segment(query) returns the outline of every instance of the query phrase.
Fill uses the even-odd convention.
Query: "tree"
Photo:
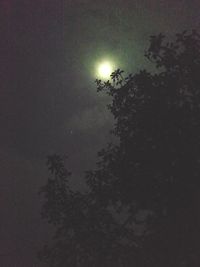
[[[50,156],[47,163],[52,175],[41,191],[47,199],[43,207],[43,214],[56,229],[53,247],[45,247],[42,254],[45,259],[49,262],[49,266],[138,266],[164,266],[169,267],[176,266],[199,266],[200,262],[198,254],[199,223],[198,204],[200,165],[200,36],[195,30],[190,33],[185,32],[176,35],[174,42],[166,42],[164,35],[151,36],[149,48],[144,55],[156,66],[157,71],[153,73],[143,69],[138,73],[124,77],[122,71],[118,69],[111,75],[111,81],[104,82],[96,80],[97,90],[106,92],[112,100],[108,107],[115,119],[115,125],[112,132],[118,139],[118,144],[110,144],[98,153],[98,161],[95,170],[86,172],[85,178],[88,188],[88,192],[76,192],[71,190],[68,184],[68,178],[70,174],[65,167],[63,158],[57,155]]]

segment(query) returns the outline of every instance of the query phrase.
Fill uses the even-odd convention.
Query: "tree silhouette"
[[[52,175],[41,191],[46,199],[43,208],[43,215],[51,224],[55,225],[56,231],[53,244],[44,248],[41,255],[52,266],[142,266],[155,267],[200,266],[200,261],[198,253],[200,232],[199,202],[200,148],[200,36],[195,30],[190,33],[184,31],[176,36],[173,42],[165,42],[165,35],[151,36],[149,48],[144,55],[156,66],[157,71],[153,73],[143,70],[135,74],[123,78],[123,71],[117,69],[111,76],[111,81],[104,82],[96,80],[97,90],[106,92],[112,100],[108,107],[115,119],[115,125],[112,132],[118,139],[117,144],[109,144],[98,153],[98,161],[95,170],[86,172],[85,178],[88,188],[87,192],[80,192],[72,191],[68,184],[68,178],[70,174],[65,167],[63,158],[57,155],[49,156],[47,164]]]

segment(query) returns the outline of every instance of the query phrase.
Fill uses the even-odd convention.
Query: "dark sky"
[[[185,29],[198,28],[200,21],[199,9],[200,5],[199,0],[136,0],[65,0],[22,0],[1,0],[0,7],[1,54],[0,75],[1,80],[0,97],[0,175],[0,266],[7,267],[20,267],[45,266],[36,262],[35,253],[47,235],[47,228],[45,222],[41,221],[39,200],[37,192],[46,179],[45,156],[51,153],[66,153],[69,157],[69,166],[73,172],[73,185],[83,188],[83,182],[81,178],[83,171],[93,167],[96,159],[96,152],[110,139],[109,130],[112,125],[112,118],[106,109],[107,98],[101,94],[97,94],[94,82],[95,77],[93,69],[96,62],[107,55],[119,61],[118,67],[130,72],[136,71],[147,64],[143,57],[145,47],[147,48],[149,35],[163,32],[169,35]]]

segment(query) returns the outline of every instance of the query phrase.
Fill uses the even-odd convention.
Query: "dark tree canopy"
[[[88,188],[87,192],[77,192],[70,189],[68,182],[70,174],[65,168],[64,159],[57,155],[49,156],[47,162],[51,175],[46,185],[41,190],[46,199],[43,208],[43,216],[47,218],[50,224],[55,225],[56,232],[52,245],[44,248],[41,255],[48,262],[49,266],[86,266],[90,267],[113,266],[159,267],[200,266],[199,250],[200,244],[199,188],[200,164],[200,36],[195,30],[190,33],[184,32],[176,35],[174,41],[168,42],[162,34],[150,37],[150,45],[145,55],[156,67],[157,71],[152,73],[146,70],[142,70],[138,73],[124,77],[124,73],[119,69],[112,73],[110,81],[104,82],[96,80],[98,91],[105,91],[111,98],[111,102],[108,107],[115,119],[115,125],[112,132],[118,139],[117,144],[110,144],[98,153],[98,161],[95,170],[86,172],[85,178]]]

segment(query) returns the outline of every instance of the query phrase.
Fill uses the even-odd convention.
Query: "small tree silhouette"
[[[173,42],[165,42],[165,38],[162,34],[150,37],[150,46],[145,56],[157,66],[157,73],[150,73],[146,69],[124,78],[121,69],[116,70],[111,76],[111,81],[104,82],[96,79],[97,91],[105,91],[113,100],[108,107],[115,119],[115,125],[112,132],[119,140],[118,144],[110,144],[99,152],[97,165],[95,170],[86,172],[85,178],[88,188],[88,192],[76,192],[71,190],[67,182],[70,173],[65,169],[62,157],[55,155],[48,158],[48,166],[52,174],[47,183],[41,190],[46,199],[43,209],[43,216],[47,218],[50,223],[55,225],[56,231],[53,245],[44,248],[41,255],[52,266],[147,266],[160,266],[164,267],[183,266],[199,266],[200,262],[198,250],[199,230],[199,215],[197,207],[199,190],[200,160],[200,36],[195,30],[190,33],[184,32],[177,34]]]

